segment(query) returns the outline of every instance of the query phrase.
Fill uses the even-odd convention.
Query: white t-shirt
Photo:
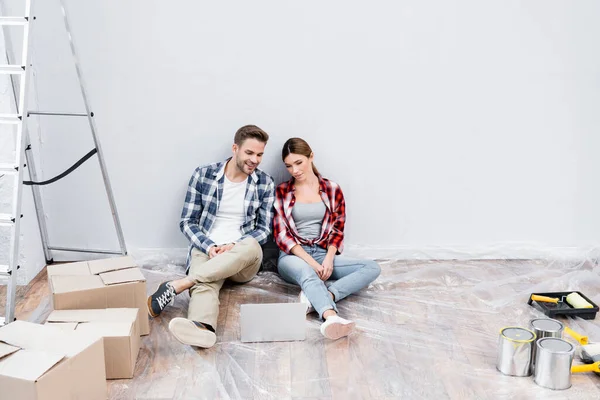
[[[247,179],[239,183],[231,182],[224,174],[224,183],[222,197],[215,219],[208,236],[215,244],[220,245],[234,242],[241,238],[242,234],[240,228],[244,221],[244,217],[245,211],[244,202],[247,183]]]

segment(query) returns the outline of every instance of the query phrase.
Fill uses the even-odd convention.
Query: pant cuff
[[[321,319],[325,319],[323,317],[324,312],[328,311],[329,310],[333,310],[337,313],[338,313],[337,306],[332,301],[332,304],[324,307],[323,309],[319,310],[317,310]]]
[[[334,301],[336,302],[339,301],[340,295],[339,291],[334,287],[329,286],[328,291],[330,292],[334,295],[335,299]]]

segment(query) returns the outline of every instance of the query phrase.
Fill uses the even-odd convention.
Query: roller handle
[[[559,299],[557,298],[553,298],[545,296],[537,295],[533,294],[532,296],[531,294],[531,300],[541,302],[555,303],[556,305],[559,301]]]
[[[580,344],[583,345],[587,345],[588,343],[588,337],[580,334],[565,326],[564,331],[568,334]]]

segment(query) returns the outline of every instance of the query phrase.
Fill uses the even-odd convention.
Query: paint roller
[[[573,292],[566,296],[562,296],[560,299],[546,296],[536,295],[532,295],[531,298],[533,301],[553,303],[556,304],[560,302],[566,301],[574,308],[580,309],[581,308],[593,308],[593,305],[586,300],[578,293]]]
[[[574,308],[593,308],[593,305],[583,298],[579,293],[574,292],[566,296],[566,301]]]

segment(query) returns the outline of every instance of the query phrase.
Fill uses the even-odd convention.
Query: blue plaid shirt
[[[190,242],[186,266],[189,271],[191,251],[194,247],[207,254],[210,247],[216,244],[207,237],[216,217],[223,191],[225,165],[230,158],[224,161],[200,167],[195,170],[190,180],[180,220],[180,229]],[[244,204],[245,216],[244,222],[240,227],[241,236],[240,241],[248,237],[253,237],[261,244],[265,243],[271,231],[273,212],[273,205],[275,197],[273,179],[263,171],[257,169],[248,177]]]

